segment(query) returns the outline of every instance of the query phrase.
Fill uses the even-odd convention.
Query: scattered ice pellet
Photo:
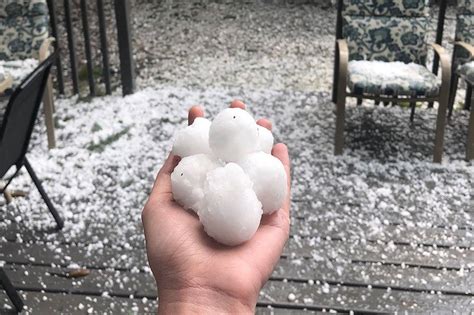
[[[205,154],[198,154],[183,158],[175,168],[171,175],[172,191],[174,199],[186,209],[198,210],[198,203],[201,202],[204,197],[204,193],[203,191],[206,174],[210,171],[215,169],[220,166],[221,166],[217,159]]]
[[[216,156],[227,162],[236,162],[247,154],[257,151],[258,141],[258,127],[255,121],[248,112],[239,108],[227,108],[218,114],[214,119],[211,124],[209,132],[209,144],[211,149]]]
[[[205,198],[202,206],[198,213],[207,234],[219,242],[226,245],[238,245],[250,239],[256,231],[259,225],[262,213],[261,204],[252,188],[253,184],[249,178],[244,172],[240,166],[234,163],[228,163],[226,166],[217,168],[208,173],[204,188],[204,192]]]
[[[247,155],[237,163],[242,167],[253,183],[253,188],[258,198],[262,204],[264,214],[269,214],[279,209],[282,205],[287,192],[286,180],[286,175],[285,170],[280,160],[273,156],[262,152],[251,153]]]
[[[199,117],[194,120],[193,124],[190,125],[183,129],[178,131],[176,135],[172,151],[172,153],[182,158],[188,156],[198,154],[210,154],[211,152],[209,145],[209,130],[211,123],[210,121],[204,118]]]
[[[288,297],[288,301],[292,302],[295,301],[296,297],[297,296],[293,293],[289,293]]]

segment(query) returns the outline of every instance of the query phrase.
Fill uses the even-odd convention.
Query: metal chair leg
[[[436,163],[441,163],[442,159],[444,143],[444,137],[446,124],[447,112],[447,108],[449,99],[449,95],[447,90],[441,93],[439,101],[439,105],[437,115],[436,128],[434,148],[433,157],[433,161]]]
[[[472,101],[472,95],[473,85],[472,85],[467,82],[466,81],[467,85],[466,92],[466,96],[465,100],[464,109],[469,110],[470,110]]]
[[[458,83],[459,77],[454,73],[453,73],[451,81],[450,92],[448,107],[449,110],[448,117],[451,117],[453,112],[454,104],[456,98],[456,94]]]
[[[470,111],[470,115],[468,129],[467,146],[466,153],[466,157],[467,161],[474,160],[474,109]],[[471,100],[473,100],[472,97]]]
[[[64,225],[63,219],[60,216],[53,205],[43,188],[41,184],[41,183],[36,175],[27,159],[25,157],[24,164],[34,183],[46,204],[49,210],[53,216],[57,224],[58,228],[58,229],[62,229]]]
[[[411,113],[410,114],[410,122],[413,122],[414,121],[414,117],[416,105],[416,102],[410,102]]]
[[[337,105],[336,112],[336,124],[335,147],[335,155],[341,155],[343,152],[344,143],[345,115],[345,104],[346,100],[345,93],[339,93],[337,102],[336,107]]]
[[[23,301],[21,297],[18,293],[13,285],[2,267],[0,267],[0,283],[3,288],[7,294],[7,295],[13,304],[17,312],[21,312],[23,309],[24,305]]]

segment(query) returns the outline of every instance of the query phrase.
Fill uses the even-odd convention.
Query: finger
[[[156,178],[154,184],[150,197],[157,197],[161,195],[165,195],[167,194],[171,196],[172,189],[171,188],[171,174],[176,166],[177,166],[181,158],[170,153],[167,159],[158,173]]]
[[[271,131],[272,129],[272,124],[269,120],[265,119],[259,119],[257,122],[257,124]]]
[[[287,176],[287,195],[285,199],[284,206],[282,207],[285,212],[286,210],[287,214],[289,214],[290,206],[291,184],[291,166],[287,147],[286,145],[282,143],[278,143],[273,147],[272,151],[272,155],[279,159],[283,165]]]
[[[197,105],[190,107],[188,114],[188,125],[190,125],[194,122],[195,118],[204,116],[204,111],[203,107]]]
[[[235,100],[231,102],[230,108],[239,108],[244,110],[246,109],[246,105],[241,101],[239,100]]]

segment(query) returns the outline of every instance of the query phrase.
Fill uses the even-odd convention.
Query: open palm
[[[157,282],[159,300],[159,311],[168,312],[190,311],[239,312],[253,312],[255,307],[259,291],[268,279],[281,254],[289,233],[290,181],[290,165],[287,148],[284,144],[276,144],[271,153],[282,162],[287,173],[288,185],[288,194],[282,208],[271,215],[263,216],[260,226],[252,239],[241,245],[234,247],[222,246],[207,236],[198,218],[194,213],[185,210],[173,200],[170,175],[179,161],[178,157],[170,155],[159,172],[152,191],[142,213],[142,217],[145,233],[149,263]],[[197,118],[205,115],[200,107],[192,107],[189,112],[189,125]],[[271,124],[268,120],[262,119],[257,123],[271,130]],[[245,105],[239,101],[234,101],[230,106],[245,109]]]

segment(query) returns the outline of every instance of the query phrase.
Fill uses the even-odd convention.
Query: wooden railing
[[[74,94],[97,96],[99,87],[104,92],[99,94],[111,94],[115,86],[121,86],[124,95],[133,93],[135,88],[135,67],[133,57],[131,39],[131,20],[130,0],[97,0],[93,3],[89,0],[65,0],[61,2],[53,0],[48,0],[50,16],[51,35],[57,39],[54,47],[60,51],[60,58],[57,59],[55,79],[58,93],[65,95]],[[111,71],[110,49],[118,50],[119,58],[117,66],[118,71]],[[104,5],[113,6],[114,22],[106,21]],[[81,69],[77,58],[85,59],[85,65]],[[91,33],[90,18],[97,20]],[[98,43],[101,48],[95,51],[90,43]],[[116,34],[116,38],[109,38],[108,33],[111,33],[111,27],[115,28],[112,33]],[[87,81],[87,85],[81,84],[81,80]],[[91,9],[91,3],[96,7]],[[93,33],[98,35],[93,38]]]

